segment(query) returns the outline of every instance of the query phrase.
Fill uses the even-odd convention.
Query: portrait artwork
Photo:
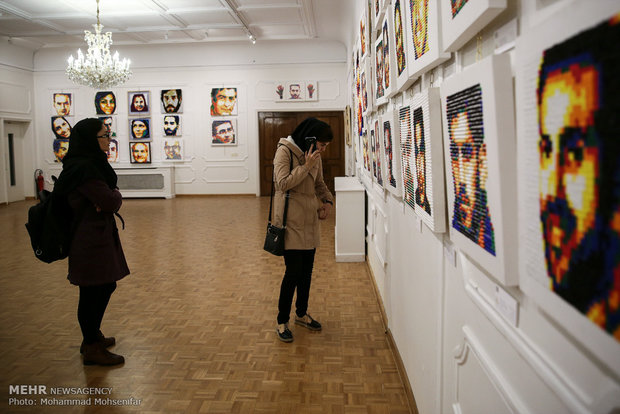
[[[443,48],[445,52],[452,52],[458,50],[483,29],[507,7],[507,0],[436,0],[441,2],[441,21]],[[433,20],[432,17],[428,22],[432,24]],[[434,2],[429,0],[429,6]]]
[[[150,118],[136,118],[134,119],[129,119],[129,135],[130,139],[135,140],[151,139],[150,128]]]
[[[69,140],[71,136],[72,127],[69,121],[70,120],[63,116],[51,116],[51,128],[54,135],[55,139],[64,140]]]
[[[488,57],[444,81],[441,88],[441,97],[445,169],[449,175],[446,179],[449,216],[447,222],[451,239],[458,248],[477,262],[503,285],[514,285],[519,281],[515,266],[517,255],[513,248],[516,244],[516,223],[515,217],[516,191],[516,173],[514,107],[509,55],[503,54]],[[427,136],[427,120],[424,116],[425,152],[429,150]],[[434,180],[431,189],[435,189],[438,182]],[[427,174],[429,159],[425,157]],[[439,210],[433,207],[432,214]]]
[[[236,118],[227,118],[225,119],[216,119],[212,120],[211,124],[212,132],[211,130],[212,135],[211,146],[232,146],[237,145],[237,122]]]
[[[454,18],[460,11],[467,2],[469,0],[450,0],[451,9],[452,17]]]
[[[521,61],[517,69],[519,136],[519,193],[524,195],[519,201],[521,278],[524,291],[536,298],[536,302],[608,365],[620,373],[620,362],[616,357],[620,340],[620,194],[620,125],[617,120],[620,106],[620,71],[620,52],[617,42],[620,37],[620,16],[617,5],[607,5],[595,10],[586,3],[564,12],[563,21],[569,22],[559,30],[540,26],[517,43],[517,53]]]
[[[72,93],[56,92],[58,93],[53,93],[52,112],[53,115],[58,116],[73,116],[73,100]]]
[[[219,87],[211,89],[211,101],[210,112],[211,116],[223,116],[238,115],[238,108],[237,101],[238,95],[236,87]]]
[[[383,22],[381,32],[382,30],[383,60],[383,78],[384,98],[388,98],[392,95],[396,88],[395,81],[395,53],[394,48],[395,41],[393,33],[392,17],[391,13],[386,13]]]
[[[395,39],[396,71],[396,76],[397,89],[401,90],[409,80],[407,66],[407,47],[406,45],[407,33],[405,24],[406,20],[406,15],[404,7],[407,7],[408,0],[394,0],[392,4]]]
[[[368,44],[370,39],[368,27],[368,22],[366,12],[364,7],[360,20],[359,27],[360,35],[359,40],[360,38],[360,50],[362,59],[366,57],[369,49]]]
[[[99,91],[101,92],[96,92],[94,102],[97,115],[111,115],[115,113],[116,107],[116,99],[115,94],[111,91]]]
[[[62,162],[63,159],[67,152],[69,148],[69,139],[54,139],[53,144],[54,162],[58,163]]]
[[[101,116],[97,119],[101,120],[106,128],[107,132],[110,136],[111,137],[116,137],[117,135],[117,131],[115,117],[113,116]]]
[[[130,164],[151,164],[151,142],[129,142],[130,152]]]
[[[108,162],[115,163],[119,161],[119,147],[118,140],[116,139],[111,139],[110,141],[109,148],[106,152],[108,160]]]
[[[362,144],[362,154],[363,158],[364,170],[368,173],[372,174],[371,153],[368,137],[368,132],[364,129],[361,136]]]
[[[385,94],[384,71],[384,55],[383,36],[378,34],[375,44],[375,95],[377,104],[381,104],[386,102]]]
[[[400,135],[401,157],[403,188],[403,201],[415,212],[415,159],[413,145],[411,106],[407,105],[399,109],[399,127]]]
[[[181,120],[182,120],[180,115],[169,114],[163,116],[163,133],[165,137],[172,136],[177,137],[182,136],[182,129]]]
[[[401,155],[400,134],[400,129],[396,119],[394,111],[386,111],[382,117],[380,126],[382,137],[385,170],[385,188],[399,198],[401,194],[402,180],[400,153]]]
[[[150,101],[150,91],[135,91],[133,92],[128,92],[128,101],[129,115],[148,115],[150,111],[149,107]]]
[[[183,105],[183,98],[181,89],[168,89],[160,91],[160,109],[162,114],[169,113],[173,113],[175,114],[182,113]]]
[[[174,139],[164,139],[163,143],[164,157],[164,161],[179,161],[183,160],[183,149],[182,140]]]
[[[291,101],[305,101],[306,95],[305,86],[305,82],[301,81],[294,81],[290,82],[286,82],[285,95],[286,100]]]
[[[380,126],[380,121],[377,119],[372,119],[372,130],[374,134],[373,151],[373,167],[374,177],[378,185],[383,188],[384,187],[383,170],[383,155],[381,139]]]

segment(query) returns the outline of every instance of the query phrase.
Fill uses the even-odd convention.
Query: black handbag
[[[283,215],[282,228],[271,224],[274,189],[274,178],[272,175],[272,183],[269,214],[267,230],[264,245],[264,250],[276,256],[283,256],[285,248],[284,243],[285,239],[286,221],[290,191],[287,191],[285,198],[285,205]],[[291,151],[290,169],[292,170],[292,153]]]

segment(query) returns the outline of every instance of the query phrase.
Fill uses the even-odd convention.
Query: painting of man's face
[[[61,162],[67,153],[68,152],[69,144],[69,140],[59,139],[55,140],[54,139],[53,146],[55,157],[55,162]]]
[[[151,163],[150,156],[150,143],[142,142],[135,143],[130,143],[131,163]]]
[[[71,93],[54,93],[53,98],[53,104],[55,112],[59,116],[71,116]]]
[[[108,162],[118,162],[119,155],[118,150],[118,142],[116,139],[112,139],[111,141],[110,139],[109,147],[107,152]]]
[[[163,124],[164,130],[164,134],[167,136],[180,136],[180,117],[176,115],[168,115],[164,116],[164,120]]]
[[[291,99],[301,99],[301,88],[300,84],[293,84],[289,86],[290,98]]]
[[[428,0],[410,0],[411,11],[412,13],[413,35],[413,39],[415,55],[415,59],[418,59],[424,55],[429,50],[428,37]]]
[[[218,116],[235,115],[237,112],[237,88],[226,88],[213,88],[211,91],[211,116]]]
[[[395,0],[394,7],[394,21],[396,40],[396,49],[397,63],[398,75],[400,76],[406,67],[406,60],[403,33],[403,28],[401,14],[401,4],[400,0]]]
[[[235,128],[233,120],[222,120],[220,121],[213,121],[212,126],[212,144],[236,144]]]
[[[164,154],[166,160],[182,160],[181,145],[179,140],[174,141],[168,140],[164,140]]]
[[[161,90],[161,97],[162,113],[181,113],[182,101],[182,93],[181,89],[171,89],[167,90]]]

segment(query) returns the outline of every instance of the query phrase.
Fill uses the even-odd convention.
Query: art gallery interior
[[[277,141],[306,116],[315,116],[331,124],[337,135],[322,163],[336,200],[336,214],[323,225],[329,240],[318,251],[312,295],[330,297],[313,311],[332,332],[296,337],[293,349],[278,341],[268,308],[249,346],[239,325],[220,324],[208,335],[190,321],[167,323],[153,345],[136,341],[127,359],[151,361],[167,378],[150,392],[151,374],[144,367],[133,381],[128,366],[114,370],[106,381],[121,397],[132,393],[143,398],[142,412],[479,413],[620,413],[620,200],[616,200],[620,178],[615,146],[606,136],[617,136],[618,82],[608,73],[618,73],[620,3],[609,0],[99,0],[102,25],[113,34],[112,50],[131,60],[132,76],[122,85],[100,89],[73,83],[65,73],[68,57],[87,50],[83,32],[96,22],[96,0],[0,0],[0,222],[5,235],[0,255],[1,305],[0,363],[23,374],[3,375],[1,412],[40,412],[8,405],[10,385],[101,386],[104,370],[82,371],[77,352],[47,349],[44,342],[18,350],[38,329],[69,343],[79,331],[74,316],[75,293],[62,274],[64,264],[42,265],[31,256],[23,224],[35,197],[35,170],[41,170],[47,190],[63,168],[54,151],[55,94],[71,95],[70,126],[86,117],[111,116],[119,155],[112,163],[122,183],[123,207],[140,227],[126,243],[144,263],[166,259],[166,243],[179,249],[167,263],[201,270],[202,251],[211,268],[224,272],[239,263],[242,275],[275,274],[270,282],[239,282],[250,289],[277,287],[284,269],[281,260],[261,250],[269,203],[271,159]],[[249,313],[254,299],[239,287],[219,296],[198,279],[172,286],[166,264],[151,276],[169,290],[147,300],[174,321],[215,301],[221,312]],[[11,297],[26,295],[19,278],[45,292],[49,268],[57,273],[52,289],[65,297],[27,302],[27,314]],[[176,133],[167,133],[163,94],[172,90],[183,91]],[[235,90],[235,108],[223,115],[212,112],[212,93],[222,88]],[[114,326],[139,333],[160,328],[139,325],[140,313],[117,318]],[[116,108],[112,114],[98,113],[94,98],[100,91],[113,91]],[[134,269],[112,303],[115,310],[135,306],[128,292]],[[204,235],[185,220],[184,234],[170,224],[177,213],[194,222],[211,221]],[[458,174],[466,174],[475,167],[475,195],[461,195]],[[548,196],[560,187],[559,180],[569,213],[553,211]],[[62,364],[80,369],[75,381],[52,380]],[[232,361],[257,368],[222,375],[212,373]],[[339,336],[355,312],[363,312],[369,325],[357,318],[354,336]],[[130,103],[134,94],[145,96],[151,109],[141,115]],[[229,121],[234,138],[215,139],[219,120]],[[148,142],[149,159],[133,159],[132,144]],[[28,320],[38,310],[44,319],[60,308],[64,312],[58,323]],[[244,242],[218,227],[241,222],[223,213],[236,214],[246,227],[234,229]],[[470,153],[459,153],[465,127],[473,135]],[[142,140],[131,124],[146,119],[150,136]],[[368,293],[341,309],[350,289]],[[314,346],[322,346],[326,358],[303,356]],[[366,366],[364,361],[388,355],[389,364]],[[218,337],[220,349],[199,345],[209,336]],[[566,236],[566,226],[588,233],[581,239]],[[468,234],[467,213],[483,222]],[[545,161],[553,151],[565,151],[551,167]],[[258,358],[258,351],[283,357],[283,362]],[[183,352],[156,341],[178,340]],[[428,203],[419,200],[420,180],[424,181]],[[224,251],[216,248],[215,234],[229,243]],[[460,157],[478,157],[484,161],[466,166]],[[326,368],[322,374],[307,374],[313,363]],[[256,381],[252,390],[238,388],[243,379]],[[457,205],[474,197],[485,202],[467,207]],[[107,412],[95,405],[70,412]],[[565,125],[585,134],[554,132]],[[359,251],[339,252],[351,240]],[[463,104],[470,125],[460,125]],[[420,46],[413,41],[423,30],[426,35]],[[417,130],[416,108],[425,124]],[[581,167],[593,156],[592,171]],[[113,412],[140,410],[126,405]],[[369,382],[357,383],[356,375],[366,376]],[[206,356],[192,358],[195,348]]]

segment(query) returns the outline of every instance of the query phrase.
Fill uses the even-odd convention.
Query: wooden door
[[[260,171],[260,196],[269,195],[271,190],[271,183],[273,171],[273,160],[278,141],[282,138],[289,136],[300,122],[309,117],[314,117],[330,125],[334,134],[334,139],[322,155],[324,179],[326,184],[332,193],[334,193],[334,177],[343,176],[345,171],[344,162],[344,122],[343,111],[322,111],[320,112],[259,112],[259,147],[260,159],[259,163]]]

